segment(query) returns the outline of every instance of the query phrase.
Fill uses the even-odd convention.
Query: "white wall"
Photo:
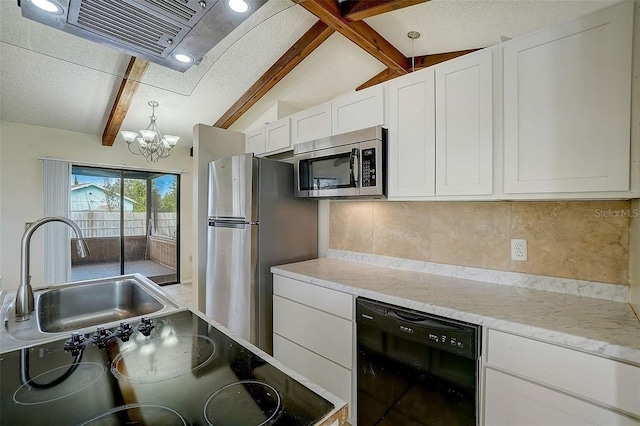
[[[100,136],[29,125],[0,121],[0,228],[0,275],[2,279],[2,290],[14,290],[19,285],[20,245],[26,222],[32,222],[43,216],[43,166],[40,157],[66,159],[86,164],[106,165],[121,168],[130,167],[161,171],[186,171],[181,176],[181,234],[180,239],[181,281],[190,281],[193,233],[192,220],[192,160],[189,156],[189,146],[178,145],[172,156],[157,163],[147,163],[144,158],[129,153],[125,144],[119,137],[112,148],[102,146]],[[33,287],[40,287],[43,282],[43,232],[37,231],[33,236],[31,250],[31,272]]]

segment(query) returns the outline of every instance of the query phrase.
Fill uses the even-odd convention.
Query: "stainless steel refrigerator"
[[[238,335],[267,352],[272,354],[272,299],[273,283],[270,266],[317,258],[317,201],[294,198],[293,165],[284,162],[255,158],[252,153],[219,159],[209,164],[208,225],[206,283],[206,314]]]

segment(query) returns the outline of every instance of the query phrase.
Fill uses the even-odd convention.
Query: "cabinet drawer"
[[[344,319],[335,316],[283,298],[279,296],[273,296],[273,332],[278,334],[326,358],[339,364],[348,369],[352,369],[353,323]]]
[[[640,368],[619,362],[557,346],[488,329],[487,338],[487,357],[486,364],[564,391],[620,409],[640,416]]]
[[[603,408],[512,376],[487,368],[485,379],[485,399],[484,422],[485,426],[517,426],[534,425],[557,426],[594,424],[603,425],[638,425],[639,423],[630,418]]]
[[[273,340],[274,358],[285,364],[302,375],[306,377],[342,399],[350,405],[351,412],[351,394],[352,382],[351,371],[312,352],[274,333]]]
[[[316,309],[353,321],[353,296],[348,294],[306,283],[285,277],[274,275],[273,290],[274,294],[312,307]]]

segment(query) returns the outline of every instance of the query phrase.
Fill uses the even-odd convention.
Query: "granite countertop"
[[[328,257],[308,261],[273,267],[270,271],[279,275],[340,291],[434,314],[456,319],[606,357],[640,366],[640,322],[628,303],[579,296],[485,282],[380,266]]]

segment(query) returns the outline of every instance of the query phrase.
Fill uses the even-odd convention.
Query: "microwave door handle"
[[[351,180],[353,187],[358,187],[360,173],[359,170],[359,148],[352,148],[350,156],[350,166]]]

